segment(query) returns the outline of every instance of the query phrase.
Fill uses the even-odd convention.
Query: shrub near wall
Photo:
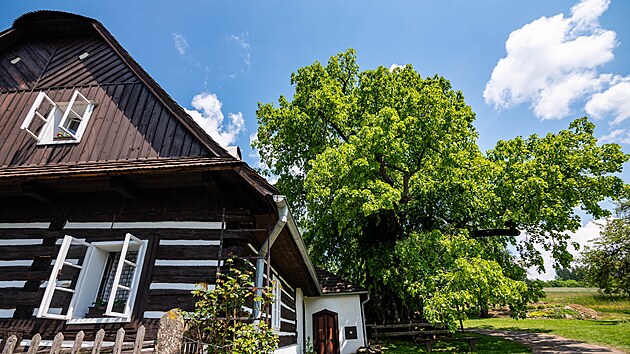
[[[245,267],[235,267],[235,260],[231,259],[226,262],[226,273],[218,276],[215,289],[209,289],[208,284],[199,284],[199,288],[192,292],[196,299],[195,310],[191,312],[181,311],[187,326],[186,336],[196,342],[199,353],[204,352],[212,354],[234,353],[245,354],[272,354],[277,349],[279,340],[265,320],[255,321],[251,318],[251,314],[244,309],[248,301],[260,301],[263,309],[268,307],[274,299],[270,288],[264,288],[261,296],[257,296],[252,271],[244,271]],[[208,350],[201,350],[204,345],[208,345]]]

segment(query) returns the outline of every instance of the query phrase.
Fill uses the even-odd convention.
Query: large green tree
[[[603,229],[599,238],[595,241],[595,245],[584,250],[581,260],[585,267],[586,274],[586,278],[590,283],[599,287],[601,291],[607,294],[620,294],[630,298],[630,201],[625,201],[619,204],[617,211],[617,218],[612,218],[607,221]]]
[[[554,134],[498,142],[493,150],[482,154],[476,143],[477,133],[473,125],[475,116],[461,92],[453,90],[449,81],[439,76],[423,77],[409,65],[391,70],[381,66],[373,70],[359,71],[354,50],[350,49],[331,58],[326,66],[318,62],[300,69],[290,77],[295,90],[292,100],[281,96],[276,104],[259,104],[257,112],[259,127],[255,144],[268,174],[278,176],[277,187],[288,196],[305,232],[305,237],[316,262],[368,287],[375,299],[372,303],[381,320],[393,313],[401,318],[421,309],[427,318],[432,312],[430,294],[438,294],[452,306],[467,307],[457,302],[471,302],[472,295],[455,296],[462,263],[476,264],[479,275],[491,276],[493,284],[503,284],[508,295],[493,297],[514,305],[525,298],[523,286],[511,283],[507,280],[525,278],[521,266],[543,265],[537,246],[551,250],[560,264],[567,264],[572,259],[567,251],[567,232],[579,228],[581,218],[574,212],[579,208],[598,218],[609,214],[597,204],[606,198],[615,198],[624,192],[624,182],[614,175],[628,158],[616,144],[597,145],[593,135],[594,125],[584,118],[572,122],[567,130]],[[410,239],[423,239],[427,234],[441,239],[438,243],[464,236],[474,244],[460,249],[449,262],[439,263],[440,254],[426,253],[437,259],[424,262],[424,271],[405,263],[425,251]],[[436,275],[435,287],[424,292],[416,290]],[[510,243],[521,253],[518,266],[508,250]],[[485,290],[478,290],[478,294],[491,294]]]

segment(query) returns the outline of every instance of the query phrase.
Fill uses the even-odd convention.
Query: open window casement
[[[77,140],[79,139],[85,129],[85,123],[91,114],[94,104],[86,98],[76,89],[63,115],[58,127],[68,134],[73,138]]]
[[[83,268],[89,261],[92,249],[91,244],[73,237],[66,235],[63,240],[44,294],[37,316],[41,318],[62,319],[66,320],[72,318],[75,303],[77,299],[77,293],[81,287],[85,273]]]
[[[96,104],[95,102],[89,100],[77,90],[75,90],[69,102],[56,102],[43,92],[39,93],[33,105],[29,111],[20,128],[25,131],[38,141],[38,145],[73,143],[79,142],[86,129],[88,121]]]
[[[143,241],[129,233],[127,233],[123,243],[121,252],[117,266],[105,314],[106,316],[121,317],[129,317],[131,312],[133,299],[132,297],[135,293],[139,279],[139,261],[144,257],[144,252]]]
[[[92,241],[88,242],[69,236],[64,237],[39,309],[36,317],[67,320],[71,324],[122,322],[130,321],[138,286],[147,243],[128,233],[124,238],[116,240]],[[98,314],[99,309],[105,310],[105,313]],[[102,302],[106,304],[105,308],[101,308]]]
[[[22,124],[20,129],[24,130],[38,141],[41,141],[41,135],[58,109],[58,105],[47,95],[43,92],[40,92]]]

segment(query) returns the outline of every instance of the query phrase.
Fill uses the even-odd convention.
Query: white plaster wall
[[[302,354],[297,345],[293,344],[295,345],[292,345],[277,349],[274,353],[277,354]]]
[[[297,339],[298,352],[301,353],[303,352],[302,345],[304,342],[305,337],[304,332],[304,298],[302,290],[296,287],[295,292],[296,321]]]
[[[304,298],[306,323],[305,330],[305,337],[309,337],[313,339],[312,315],[322,310],[328,310],[338,313],[340,348],[340,354],[348,354],[355,353],[357,349],[363,345],[364,341],[361,311],[361,301],[359,295],[333,295],[335,296],[307,297]],[[357,340],[346,340],[344,326],[355,326],[357,330]]]

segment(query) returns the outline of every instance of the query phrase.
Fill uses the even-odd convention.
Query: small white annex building
[[[324,296],[305,298],[305,314],[307,319],[305,333],[313,333],[312,340],[328,346],[332,351],[319,351],[325,353],[332,352],[343,354],[356,352],[359,347],[367,345],[364,316],[364,305],[368,300],[368,294],[366,290],[326,271],[317,269],[317,274]],[[337,338],[325,338],[325,329],[330,326],[336,328]],[[323,342],[322,338],[338,342],[338,350],[334,349],[332,343]],[[335,330],[331,333],[334,337]]]
[[[288,208],[285,214],[286,226],[293,239],[300,246],[302,258],[309,270],[310,275],[317,285],[318,295],[306,296],[300,288],[294,288],[295,320],[295,331],[296,339],[295,344],[280,347],[275,354],[303,354],[305,349],[312,346],[316,354],[354,354],[360,347],[369,346],[366,333],[364,306],[370,297],[367,290],[325,270],[314,267],[308,255],[299,230]],[[290,295],[281,289],[282,296]],[[283,302],[279,302],[279,307],[285,306]]]
[[[302,354],[310,341],[317,354],[353,354],[362,346],[367,346],[367,340],[364,316],[364,305],[369,299],[368,292],[364,289],[322,269],[315,270],[323,296],[304,296],[300,289],[296,289],[297,331],[297,345],[281,348],[276,351],[277,354]]]

